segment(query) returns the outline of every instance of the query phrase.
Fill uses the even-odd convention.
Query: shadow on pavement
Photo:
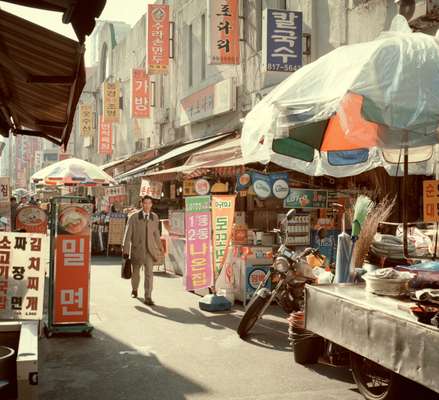
[[[353,377],[348,366],[334,366],[326,364],[310,364],[305,367],[317,373],[330,379],[345,382],[351,384],[355,384]]]
[[[153,353],[134,348],[115,339],[99,330],[94,330],[92,338],[68,337],[45,339],[40,340],[40,369],[39,398],[46,400],[75,400],[79,399],[96,400],[146,399],[151,400],[162,400],[166,399],[185,400],[187,395],[197,393],[207,393],[201,385],[162,365],[157,356]]]

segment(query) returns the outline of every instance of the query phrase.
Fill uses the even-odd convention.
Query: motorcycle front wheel
[[[266,298],[259,296],[255,296],[252,300],[243,317],[240,322],[239,326],[237,330],[238,335],[243,339],[247,337],[250,331],[254,326],[259,318],[261,313],[265,306],[270,300],[272,296],[267,296]]]

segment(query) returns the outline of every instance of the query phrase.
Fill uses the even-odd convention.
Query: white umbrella
[[[30,179],[35,183],[43,183],[47,185],[78,185],[85,186],[108,185],[113,184],[114,182],[113,178],[102,170],[100,167],[83,160],[75,158],[70,158],[55,163],[35,173]]]

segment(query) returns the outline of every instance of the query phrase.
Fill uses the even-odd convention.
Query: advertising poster
[[[106,122],[113,123],[118,123],[120,118],[119,105],[120,89],[119,82],[109,83],[111,82],[103,82],[103,117]]]
[[[99,130],[99,142],[98,153],[100,154],[104,154],[111,155],[112,153],[112,124],[104,120],[104,118],[100,117]]]
[[[53,319],[55,324],[86,323],[89,319],[89,283],[90,261],[90,221],[92,209],[92,204],[60,204],[58,210],[57,233],[55,240],[55,285]]]
[[[191,291],[210,287],[213,285],[214,275],[212,264],[211,220],[210,205],[210,196],[195,196],[186,199],[185,217],[186,237],[186,259],[185,286],[186,290]]]
[[[147,70],[148,74],[167,74],[169,65],[169,29],[169,5],[159,4],[148,4],[147,27]]]
[[[8,232],[0,235],[0,319],[29,320],[37,320],[42,319],[44,306],[45,256],[49,251],[49,244],[48,237],[45,235],[30,233],[14,233]]]
[[[212,215],[213,237],[213,256],[215,271],[215,276],[218,276],[224,263],[227,248],[231,240],[233,223],[234,221],[235,203],[236,195],[214,195],[212,198]]]
[[[0,177],[0,232],[11,231],[11,208],[10,199],[11,195],[10,184],[10,177]]]
[[[29,232],[47,234],[48,224],[48,217],[45,211],[36,206],[31,205],[22,207],[17,210],[16,221],[16,230],[24,230],[25,232]]]
[[[92,105],[88,104],[81,104],[79,108],[79,122],[80,128],[79,128],[81,136],[86,137],[92,136],[94,135],[93,120],[93,110]]]
[[[123,238],[125,230],[126,220],[126,215],[122,213],[110,213],[108,233],[108,245],[122,245]]]
[[[239,4],[238,0],[208,0],[208,7],[210,28],[209,31],[210,37],[209,44],[209,64],[240,64],[240,37],[239,14]]]
[[[263,61],[266,71],[288,72],[289,73],[294,72],[302,66],[302,12],[272,9],[265,9],[263,21]]]
[[[132,69],[131,82],[131,118],[150,118],[150,106],[149,83],[149,77],[146,73],[144,69]]]
[[[306,208],[322,209],[327,208],[328,198],[328,191],[324,190],[320,190],[302,189],[291,188],[288,195],[284,201],[284,208],[301,208],[308,209]]]
[[[142,179],[141,184],[140,193],[139,193],[141,197],[148,195],[149,196],[153,198],[158,200],[161,198],[162,188],[163,185],[162,182],[152,181],[149,179]]]

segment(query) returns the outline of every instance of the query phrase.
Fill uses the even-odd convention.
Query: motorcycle
[[[316,282],[316,276],[313,274],[312,267],[306,263],[305,259],[308,255],[312,254],[319,259],[323,260],[318,250],[309,248],[298,254],[291,250],[287,247],[288,231],[285,224],[291,219],[296,210],[291,209],[281,223],[281,229],[274,230],[281,238],[281,245],[278,250],[272,268],[259,285],[251,299],[237,330],[240,337],[244,339],[249,333],[256,323],[263,315],[274,299],[287,314],[296,311],[302,310],[304,305],[304,286],[308,283],[312,284]],[[270,279],[277,283],[274,289],[270,291],[265,286]]]

